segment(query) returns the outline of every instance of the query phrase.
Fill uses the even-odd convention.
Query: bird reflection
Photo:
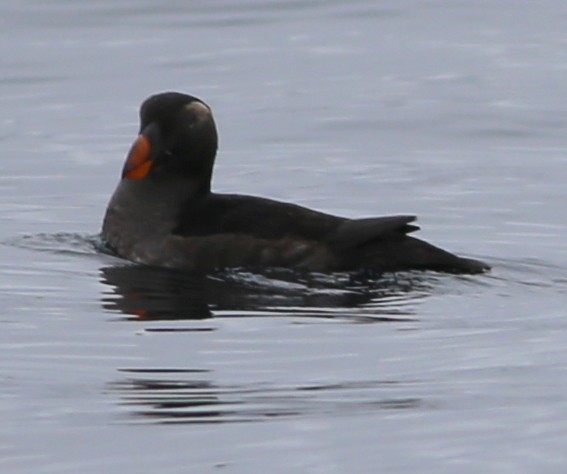
[[[337,317],[337,309],[348,309],[348,313],[360,319],[381,320],[407,320],[413,313],[410,303],[429,294],[429,283],[419,276],[369,278],[362,274],[319,275],[314,274],[302,275],[285,270],[257,274],[240,272],[228,272],[213,276],[196,276],[177,270],[130,264],[105,267],[101,269],[101,281],[111,288],[102,296],[102,304],[105,309],[119,312],[134,320],[200,320],[209,318],[219,311],[239,311],[248,316],[255,311],[258,315],[275,314],[291,314],[315,317]]]
[[[423,406],[423,400],[407,393],[413,382],[389,380],[376,380],[317,385],[319,384],[298,385],[280,384],[267,385],[258,383],[227,385],[219,385],[207,379],[212,375],[205,370],[172,371],[156,369],[122,369],[124,378],[110,385],[110,389],[119,393],[122,405],[129,408],[129,413],[137,418],[142,418],[149,422],[169,424],[174,423],[224,423],[262,421],[277,418],[332,413],[354,414],[371,413],[377,410],[412,410]]]
[[[255,273],[236,272],[204,277],[197,277],[180,271],[128,264],[101,268],[101,280],[107,287],[101,301],[105,309],[123,314],[131,320],[199,320],[226,315],[259,316],[290,315],[295,317],[342,318],[356,322],[413,321],[415,301],[431,294],[431,279],[418,275],[372,277],[364,274],[318,275],[300,275],[286,271]],[[211,370],[198,366],[172,367],[152,367],[122,368],[118,379],[110,384],[111,389],[119,394],[121,403],[135,420],[153,423],[220,423],[249,422],[308,415],[346,413],[364,414],[382,410],[412,410],[422,406],[422,400],[413,394],[412,381],[381,380],[343,381],[327,384],[301,384],[253,382],[223,383]],[[213,331],[209,324],[152,324],[144,331]]]
[[[207,303],[206,290],[202,279],[193,278],[182,272],[159,268],[137,265],[105,267],[101,271],[101,281],[114,289],[103,297],[103,305],[104,309],[119,311],[133,319],[148,320],[196,320],[209,318],[212,314]]]

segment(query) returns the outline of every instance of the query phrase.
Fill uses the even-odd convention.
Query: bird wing
[[[245,234],[251,237],[267,239],[278,239],[286,237],[324,242],[326,236],[347,219],[319,212],[297,205],[252,196],[221,194],[212,194],[186,207],[180,217],[178,226],[173,233],[182,236],[202,236],[220,234]]]
[[[347,220],[343,222],[329,235],[327,240],[333,245],[341,249],[355,248],[376,241],[398,239],[409,233],[419,230],[419,227],[410,223],[416,220],[416,216],[403,215],[398,216],[393,216],[357,219]]]
[[[339,250],[353,249],[378,240],[395,240],[419,229],[417,225],[411,224],[417,217],[407,215],[353,219],[339,217],[312,210],[298,205],[250,196],[222,194],[212,194],[188,207],[181,217],[179,226],[174,233],[181,236],[206,236],[222,234],[248,235],[253,238],[270,239],[292,238],[329,244]]]

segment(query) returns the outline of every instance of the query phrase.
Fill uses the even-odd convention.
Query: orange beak
[[[137,180],[146,178],[150,173],[154,164],[154,159],[161,155],[162,151],[161,144],[161,136],[159,128],[156,123],[149,123],[140,133],[140,134],[134,142],[127,156],[122,173],[122,178],[132,179]]]
[[[151,153],[151,142],[144,134],[140,134],[133,144],[128,154],[122,173],[122,178],[135,179],[142,179],[147,177],[153,165],[153,161],[150,159]]]

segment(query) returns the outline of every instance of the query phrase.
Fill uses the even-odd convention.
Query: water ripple
[[[62,232],[57,233],[44,233],[24,235],[9,239],[3,242],[6,245],[29,250],[49,252],[55,254],[82,255],[96,255],[105,249],[98,235],[88,235],[76,233]]]

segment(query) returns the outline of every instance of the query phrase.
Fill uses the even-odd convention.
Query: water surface
[[[0,4],[1,91],[0,234],[0,469],[4,472],[306,472],[343,473],[564,472],[567,463],[566,374],[567,226],[563,210],[567,197],[565,6],[559,0],[506,2],[316,2],[229,2],[131,1],[86,3],[25,1]],[[453,251],[489,261],[494,267],[491,274],[473,277],[411,272],[374,278],[363,275],[294,275],[284,272],[225,274],[198,279],[182,273],[135,266],[99,251],[97,235],[104,210],[137,129],[137,107],[146,96],[162,90],[181,90],[201,97],[213,107],[222,140],[213,186],[220,192],[242,192],[291,201],[348,217],[406,213],[419,215],[423,238]]]

